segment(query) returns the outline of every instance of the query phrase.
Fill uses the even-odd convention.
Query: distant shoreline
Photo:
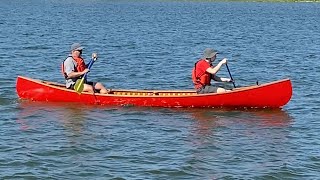
[[[267,2],[265,3],[272,2],[280,2],[297,3],[319,3],[320,1],[320,0],[172,0],[178,2],[182,1],[186,2],[190,1],[188,2]],[[166,0],[168,1],[170,0]]]

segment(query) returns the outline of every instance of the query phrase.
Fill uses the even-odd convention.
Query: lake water
[[[320,3],[248,3],[226,2],[138,2],[91,0],[47,0],[23,1],[0,1],[0,65],[2,72],[0,79],[0,179],[218,179],[320,179],[320,101],[319,96],[320,78]],[[94,65],[89,75],[90,80],[103,82],[108,88],[135,89],[192,89],[192,84],[190,74],[195,62],[201,57],[204,49],[211,46],[220,52],[218,59],[229,58],[229,67],[237,85],[242,86],[288,78],[293,82],[293,98],[283,109],[276,110],[258,109],[229,110],[223,109],[181,109],[85,106],[76,104],[59,104],[19,101],[15,91],[15,80],[18,75],[64,83],[60,71],[60,63],[68,54],[70,45],[75,42],[79,42],[85,47],[84,56],[88,60],[92,52],[98,52],[99,60]],[[223,77],[229,77],[225,67],[217,74]]]

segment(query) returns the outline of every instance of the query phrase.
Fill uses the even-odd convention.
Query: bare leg
[[[84,84],[84,88],[83,91],[85,92],[94,93],[94,91],[93,86],[86,84]]]
[[[217,89],[217,93],[227,92],[231,90],[227,90],[223,88],[218,87]]]
[[[108,93],[107,89],[99,82],[98,81],[95,85],[95,89],[100,90],[101,95],[102,94],[104,94]]]

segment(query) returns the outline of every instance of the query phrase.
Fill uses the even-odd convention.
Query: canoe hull
[[[63,85],[50,82],[32,79],[20,76],[17,79],[16,89],[18,96],[22,99],[26,99],[34,101],[63,102],[71,102],[87,104],[109,105],[122,106],[143,106],[166,107],[230,107],[277,108],[281,107],[288,103],[292,95],[292,88],[291,81],[288,79],[281,80],[269,83],[236,89],[232,91],[224,93],[197,94],[192,90],[176,90],[172,91],[160,90],[113,90],[113,93],[109,94],[95,94],[85,93],[79,94],[72,90],[69,90],[63,87]]]

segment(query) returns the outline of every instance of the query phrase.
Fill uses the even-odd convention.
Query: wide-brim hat
[[[215,50],[211,48],[206,48],[204,51],[203,59],[204,58],[205,59],[214,57],[217,53],[218,54],[219,53]]]
[[[83,50],[83,48],[79,43],[75,43],[71,45],[71,51],[79,50]]]

